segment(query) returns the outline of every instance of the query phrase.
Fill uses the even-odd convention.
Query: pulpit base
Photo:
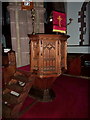
[[[53,90],[51,89],[44,89],[44,90],[32,87],[29,93],[30,97],[37,99],[42,102],[48,102],[52,101],[55,97],[55,94]]]

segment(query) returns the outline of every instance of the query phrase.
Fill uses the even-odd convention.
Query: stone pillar
[[[35,4],[34,2],[35,14],[35,30],[34,28],[35,32],[36,33],[44,33],[44,15],[45,11],[44,4],[43,2],[36,2]]]
[[[29,57],[30,59],[29,50],[29,39],[27,35],[28,34],[32,34],[33,29],[32,26],[31,11],[29,10],[22,10],[21,7],[21,3],[19,2],[10,2],[8,8],[8,9],[10,13],[10,20],[11,32],[12,48],[16,53],[16,60],[18,68],[20,66],[24,66],[30,64],[30,62]],[[35,25],[34,29],[35,33],[44,33],[44,11],[45,11],[43,7],[43,3],[40,3],[36,2],[35,4],[34,2],[35,14]]]
[[[13,3],[9,3],[8,9],[10,13],[10,19],[11,33],[12,47],[13,51],[14,49],[16,53],[16,60],[18,68],[19,66],[23,66],[28,64],[30,63],[29,60],[29,40],[27,35],[28,33],[32,33],[32,24],[31,15],[31,11],[26,11],[21,9],[21,3],[11,2]]]

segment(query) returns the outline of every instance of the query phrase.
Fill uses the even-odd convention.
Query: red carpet
[[[30,108],[27,112],[23,114],[20,118],[88,118],[88,80],[86,79],[77,78],[65,76],[61,75],[63,76],[58,77],[56,81],[55,82],[52,87],[56,95],[56,98],[51,102],[38,102]],[[27,97],[27,98],[24,103],[22,109],[30,104],[34,99]],[[21,68],[24,70],[29,70],[29,66],[28,66]]]

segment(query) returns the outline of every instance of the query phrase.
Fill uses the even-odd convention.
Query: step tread
[[[20,86],[18,83],[14,84],[8,85],[5,87],[11,90],[15,91],[19,93],[23,92],[24,90],[25,84],[24,86]]]
[[[29,82],[25,83],[23,83],[20,85],[18,81],[16,84],[7,85],[6,88],[14,91],[20,93],[27,91],[27,89],[28,89],[33,85]]]
[[[9,104],[18,104],[19,102],[18,97],[19,99],[20,94],[19,96],[12,95],[11,93],[6,93],[8,94],[4,94],[2,97],[3,102],[5,102],[5,101]]]
[[[29,78],[24,75],[18,75],[16,76],[12,76],[11,79],[15,79],[22,82],[28,82],[29,80],[27,79]]]

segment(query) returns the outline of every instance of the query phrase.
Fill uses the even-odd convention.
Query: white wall
[[[82,3],[80,2],[68,2],[67,5],[67,24],[69,22],[69,18],[72,18],[73,19],[72,23],[68,26],[67,27],[67,34],[71,36],[70,37],[68,40],[68,45],[79,45],[79,39],[80,41],[79,37],[80,31],[79,33],[79,28],[80,26],[78,22],[78,13],[80,10]]]

